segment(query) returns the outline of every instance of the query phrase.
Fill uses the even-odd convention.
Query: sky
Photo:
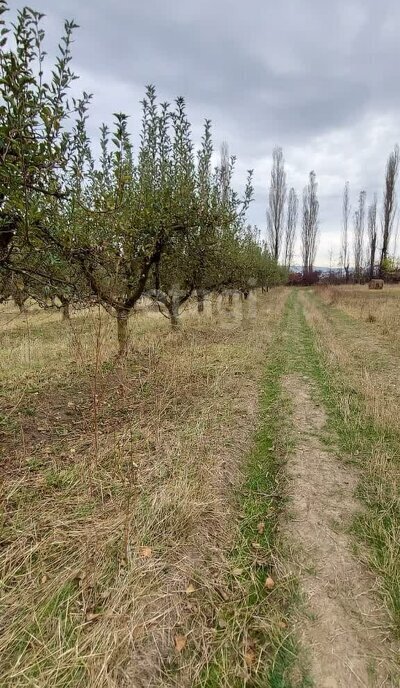
[[[316,265],[338,264],[341,229],[341,199],[345,180],[350,180],[353,209],[360,190],[365,188],[368,202],[376,191],[381,202],[386,160],[395,143],[400,141],[400,46],[398,35],[400,24],[400,3],[396,0],[271,0],[112,0],[30,0],[30,5],[45,14],[46,44],[49,54],[53,54],[62,31],[64,18],[73,19],[79,24],[73,48],[73,69],[81,77],[75,87],[94,94],[90,112],[90,131],[94,137],[101,122],[111,123],[113,112],[122,111],[130,116],[130,129],[138,131],[140,123],[140,102],[146,84],[154,83],[161,100],[171,101],[180,94],[185,97],[195,136],[200,136],[202,123],[206,117],[212,119],[215,147],[227,140],[231,153],[237,156],[236,182],[239,189],[243,186],[246,170],[254,169],[255,199],[248,213],[249,222],[257,224],[262,234],[267,230],[265,215],[273,147],[281,146],[285,156],[288,186],[294,186],[300,197],[311,169],[317,174],[320,208],[320,237]],[[297,241],[295,263],[302,262]],[[21,5],[18,0],[10,0],[13,9]]]

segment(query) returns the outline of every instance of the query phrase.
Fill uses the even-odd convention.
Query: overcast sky
[[[154,83],[162,99],[172,100],[179,94],[186,98],[194,130],[197,135],[204,117],[212,118],[216,147],[225,139],[238,158],[238,182],[242,180],[246,169],[255,168],[255,200],[249,212],[249,220],[265,232],[265,214],[272,148],[278,145],[284,149],[289,184],[301,194],[311,168],[316,171],[319,187],[321,232],[317,263],[326,266],[332,249],[334,264],[338,259],[340,239],[341,199],[344,180],[350,180],[354,205],[360,188],[366,189],[370,201],[375,190],[381,197],[386,159],[394,144],[400,140],[400,2],[395,0],[281,0],[273,3],[269,0],[169,0],[31,0],[30,5],[48,15],[45,23],[49,50],[61,33],[63,18],[73,18],[80,26],[75,35],[73,68],[80,76],[79,87],[94,93],[90,128],[93,132],[101,121],[111,122],[112,112],[123,111],[130,115],[130,129],[138,125],[140,113],[139,103],[146,84]],[[21,4],[16,0],[10,0],[13,7]]]

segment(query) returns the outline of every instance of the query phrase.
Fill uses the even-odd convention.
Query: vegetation
[[[90,94],[73,99],[72,40],[77,25],[67,21],[54,59],[45,56],[44,15],[26,7],[10,22],[7,0],[0,0],[0,370],[1,546],[0,550],[2,623],[0,638],[2,686],[52,688],[147,686],[213,688],[309,688],[336,682],[341,685],[399,686],[400,576],[400,490],[398,408],[399,289],[392,285],[373,293],[362,282],[380,276],[387,281],[400,279],[395,247],[396,193],[400,152],[396,146],[388,159],[382,204],[361,190],[353,213],[349,181],[343,189],[340,267],[321,274],[315,266],[320,233],[320,205],[316,172],[311,171],[301,199],[290,183],[282,148],[273,148],[265,234],[247,221],[254,194],[253,171],[247,170],[241,191],[236,188],[237,161],[225,141],[216,151],[211,121],[206,118],[197,142],[183,97],[161,103],[152,84],[145,89],[138,132],[130,133],[128,115],[115,109],[112,125],[102,124],[98,137],[89,138]],[[297,244],[301,247],[302,267],[295,271]]]
[[[116,114],[112,130],[103,124],[100,134],[101,157],[97,163],[86,129],[90,98],[86,93],[78,100],[68,101],[68,90],[75,76],[70,67],[71,58],[70,47],[75,23],[67,22],[49,84],[43,72],[44,42],[42,15],[26,8],[19,13],[13,32],[3,19],[3,39],[0,123],[3,157],[0,197],[1,205],[2,271],[22,276],[28,293],[42,305],[48,299],[62,301],[65,316],[70,304],[76,302],[99,303],[117,319],[120,355],[126,352],[129,315],[145,292],[165,308],[173,327],[177,326],[179,309],[195,291],[202,301],[206,293],[228,289],[248,290],[284,280],[285,275],[259,241],[257,232],[246,229],[245,214],[253,195],[251,170],[242,197],[231,187],[236,158],[223,154],[219,165],[213,167],[213,147],[210,121],[206,119],[201,146],[196,152],[183,98],[177,98],[174,107],[157,101],[154,87],[149,85],[142,103],[140,146],[134,159],[125,113]],[[75,117],[75,124],[68,129],[66,121]],[[3,16],[8,7],[3,0],[1,7]]]

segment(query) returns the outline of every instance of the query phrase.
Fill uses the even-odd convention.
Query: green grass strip
[[[233,603],[224,605],[224,628],[214,660],[200,682],[201,688],[239,687],[245,685],[251,688],[306,688],[312,684],[300,659],[300,648],[290,628],[291,611],[298,598],[298,583],[293,579],[281,581],[275,579],[274,558],[282,554],[278,526],[283,505],[280,472],[291,441],[288,426],[289,409],[281,391],[281,377],[286,373],[288,360],[285,342],[291,308],[291,299],[286,307],[282,321],[275,335],[262,387],[260,428],[247,464],[247,479],[241,493],[239,505],[241,516],[238,541],[231,554],[233,571],[241,572],[237,575],[244,595]],[[275,582],[273,589],[269,591],[265,586],[266,577],[272,577]],[[265,524],[264,532],[259,532],[259,523]]]

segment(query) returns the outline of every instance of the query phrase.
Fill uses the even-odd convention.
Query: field
[[[8,302],[0,306],[0,455],[2,463],[1,614],[1,686],[50,688],[158,686],[307,688],[366,686],[400,686],[399,640],[400,634],[400,287],[387,287],[380,293],[356,286],[300,289],[280,287],[229,303],[207,301],[202,315],[191,302],[183,315],[181,329],[173,332],[166,317],[147,307],[130,317],[130,348],[126,359],[115,358],[114,321],[99,307],[74,312],[69,322],[61,322],[59,313],[32,305],[22,314]]]

